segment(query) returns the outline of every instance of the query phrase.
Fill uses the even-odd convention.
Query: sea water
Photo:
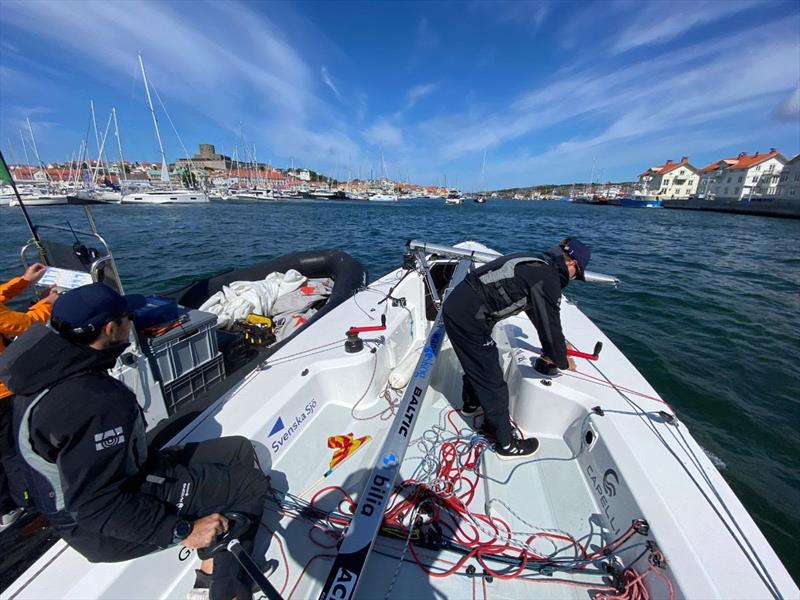
[[[545,249],[572,235],[593,248],[590,269],[620,277],[619,288],[573,281],[565,292],[609,337],[678,412],[765,533],[797,581],[800,577],[800,518],[796,510],[800,499],[800,294],[800,221],[760,217],[661,209],[637,209],[552,202],[490,201],[484,205],[445,206],[442,200],[413,200],[390,203],[339,201],[299,201],[251,203],[217,203],[189,206],[107,205],[92,208],[99,229],[114,251],[127,292],[160,292],[180,287],[193,279],[298,250],[337,248],[348,252],[368,268],[373,279],[399,266],[406,240],[417,239],[445,244],[474,239],[503,252]],[[0,206],[0,274],[6,279],[21,273],[18,251],[30,236],[19,209]],[[82,206],[30,208],[34,222],[87,228]]]

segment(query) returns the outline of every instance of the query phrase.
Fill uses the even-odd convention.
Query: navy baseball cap
[[[51,316],[51,320],[59,322],[59,329],[71,328],[73,333],[80,334],[97,330],[110,321],[120,318],[147,304],[143,295],[121,295],[111,288],[101,283],[93,283],[85,286],[78,287],[61,294],[54,304]]]
[[[590,260],[591,254],[591,249],[579,241],[574,239],[566,238],[561,245],[563,250],[574,260],[578,263],[578,272],[576,275],[576,279],[585,280],[585,270]]]

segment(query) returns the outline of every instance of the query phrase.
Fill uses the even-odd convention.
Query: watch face
[[[177,522],[175,526],[175,532],[177,536],[182,539],[186,538],[191,532],[192,528],[191,523],[182,519]]]

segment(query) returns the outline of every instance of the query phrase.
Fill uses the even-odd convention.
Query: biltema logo
[[[271,442],[271,446],[273,453],[277,454],[281,449],[300,428],[304,426],[306,421],[315,412],[317,405],[316,400],[312,400],[306,404],[302,412],[293,419],[288,425],[284,425],[282,417],[278,418],[267,436],[272,437],[282,432],[282,434]]]
[[[100,451],[118,445],[123,444],[125,440],[122,427],[117,427],[101,433],[95,434],[94,437],[96,451]]]
[[[343,568],[339,568],[335,578],[334,583],[327,595],[325,596],[325,600],[343,600],[351,597],[358,577],[355,573]]]

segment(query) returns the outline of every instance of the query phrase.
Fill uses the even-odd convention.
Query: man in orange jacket
[[[36,322],[48,322],[52,309],[52,304],[59,295],[53,290],[47,297],[31,306],[26,312],[13,311],[6,306],[7,302],[41,279],[47,269],[43,264],[35,263],[26,269],[25,273],[0,286],[0,353],[4,350],[11,338],[18,336]],[[22,512],[10,496],[6,470],[2,460],[12,452],[14,447],[12,429],[13,392],[0,381],[0,513],[1,519],[0,530],[12,524]]]

